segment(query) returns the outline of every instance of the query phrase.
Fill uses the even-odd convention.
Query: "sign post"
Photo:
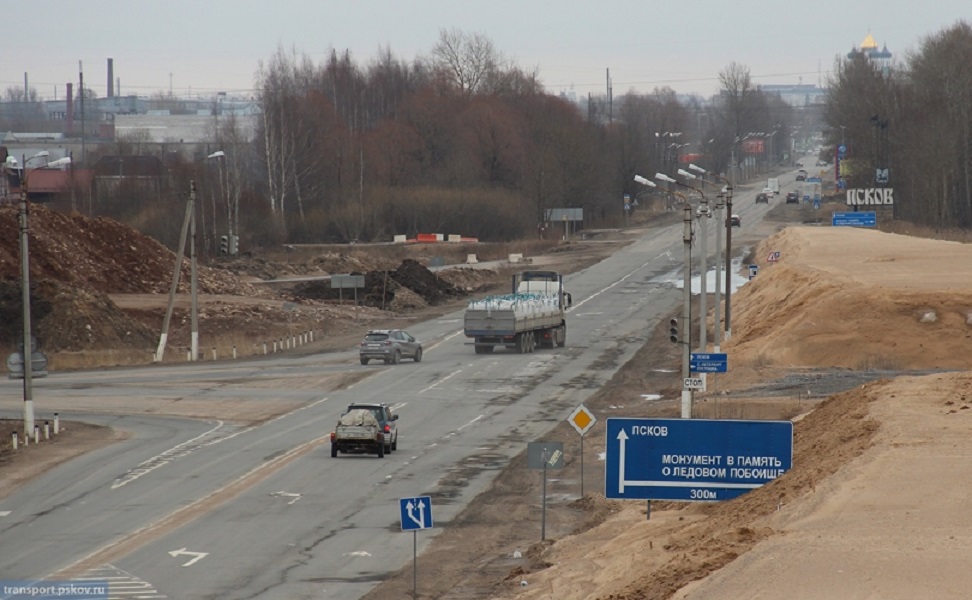
[[[547,479],[547,468],[560,469],[564,467],[563,452],[563,442],[530,442],[528,445],[528,468],[533,469],[543,469],[542,504],[541,541],[545,540],[546,483]]]
[[[413,599],[417,597],[417,539],[416,532],[421,529],[431,529],[433,525],[431,497],[423,496],[424,497],[404,498],[400,499],[400,518],[402,531],[413,531]]]
[[[585,435],[595,423],[597,419],[582,403],[570,414],[567,420],[571,425],[580,435],[580,494],[582,499],[584,496],[584,458],[583,443]]]

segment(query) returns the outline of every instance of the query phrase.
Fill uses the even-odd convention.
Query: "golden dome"
[[[878,46],[877,45],[872,35],[869,32],[862,42],[860,46],[860,50],[864,51],[871,50],[876,50]]]

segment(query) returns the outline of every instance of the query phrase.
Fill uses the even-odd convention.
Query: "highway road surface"
[[[38,412],[59,407],[62,419],[78,418],[132,431],[129,439],[90,453],[50,471],[0,502],[0,571],[5,579],[97,578],[112,581],[112,598],[233,599],[359,598],[387,574],[412,561],[412,536],[401,533],[398,499],[431,495],[436,528],[418,535],[419,551],[514,457],[603,385],[647,340],[656,323],[681,304],[682,224],[650,229],[641,239],[600,263],[565,279],[574,304],[568,315],[567,346],[523,355],[499,349],[491,355],[476,355],[462,334],[461,311],[409,328],[426,345],[422,363],[359,365],[356,350],[299,357],[277,355],[259,360],[57,374],[35,380],[34,397]],[[146,406],[157,400],[230,401],[235,399],[287,403],[287,413],[256,426],[234,426],[232,413],[223,420],[70,413],[72,400],[95,397]],[[398,451],[384,456],[329,456],[328,434],[346,405],[355,401],[387,401],[400,416]],[[7,380],[0,387],[0,410],[9,417],[20,415],[21,383]],[[770,207],[752,204],[753,192],[736,193],[736,211],[744,215],[743,231]],[[323,379],[342,372],[368,375],[347,388],[324,394]],[[714,248],[714,226],[710,226],[709,248]]]

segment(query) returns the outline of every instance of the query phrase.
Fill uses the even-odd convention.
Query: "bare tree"
[[[481,33],[466,33],[456,28],[440,30],[439,39],[431,51],[431,62],[433,70],[440,74],[448,83],[462,95],[467,96],[480,92],[491,73],[495,72],[503,59],[487,36]]]

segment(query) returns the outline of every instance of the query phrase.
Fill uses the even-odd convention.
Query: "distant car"
[[[730,218],[730,222],[731,226],[736,227],[741,227],[741,220],[739,215],[737,214],[732,214]]]
[[[800,198],[798,192],[794,191],[787,192],[785,203],[788,204],[799,204]]]
[[[797,180],[795,181],[805,181],[807,177],[807,173],[804,169],[800,169],[797,174],[795,179]]]
[[[421,361],[423,352],[421,343],[406,331],[399,329],[388,329],[386,330],[372,330],[368,332],[359,347],[359,356],[361,365],[367,365],[371,359],[380,359],[386,364],[398,364],[402,358],[410,358],[416,363]]]
[[[821,160],[817,160],[815,164],[815,166],[820,167],[827,167],[828,165],[829,164],[825,161]]]
[[[797,161],[795,165],[796,167],[800,168],[804,167],[804,165],[801,161]]]
[[[769,203],[769,194],[764,191],[757,194],[755,199],[755,203]]]
[[[383,403],[354,403],[348,405],[346,413],[357,409],[362,409],[369,410],[374,416],[384,436],[384,452],[389,453],[397,450],[398,433],[397,426],[398,415],[392,412],[389,406]]]

